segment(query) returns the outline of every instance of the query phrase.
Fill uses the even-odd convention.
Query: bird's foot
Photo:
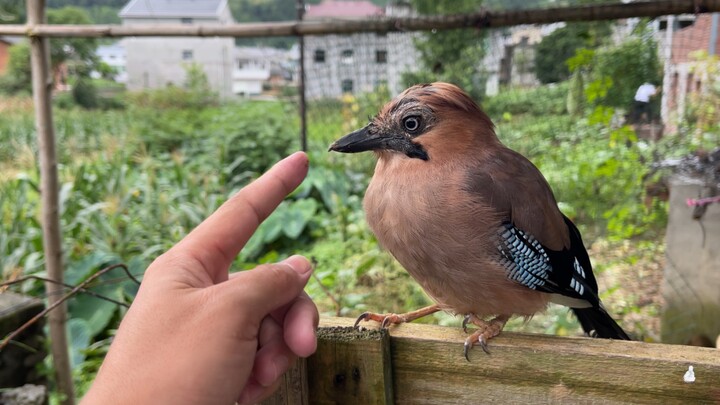
[[[387,328],[391,324],[398,324],[403,323],[408,321],[400,314],[391,313],[387,314],[380,314],[368,312],[365,312],[357,318],[353,327],[357,328],[360,322],[365,321],[372,320],[381,323],[381,328]]]
[[[401,314],[390,313],[388,314],[379,314],[370,312],[366,312],[360,315],[355,321],[354,328],[357,328],[360,322],[364,321],[371,320],[381,323],[381,328],[386,328],[392,324],[399,324],[412,321],[421,317],[423,317],[441,310],[438,305],[432,305],[417,310]]]
[[[488,341],[493,338],[499,335],[509,318],[509,316],[501,315],[496,317],[490,321],[486,321],[472,314],[466,316],[463,322],[463,328],[467,333],[467,323],[471,322],[479,328],[474,332],[465,340],[463,353],[467,361],[469,361],[469,350],[478,343],[485,353],[490,354],[488,347]]]

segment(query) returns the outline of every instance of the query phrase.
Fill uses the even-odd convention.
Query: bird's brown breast
[[[479,315],[506,314],[530,315],[544,308],[547,302],[546,296],[508,280],[505,269],[497,261],[496,233],[502,220],[492,208],[466,190],[464,172],[451,164],[440,165],[417,159],[408,159],[395,153],[380,156],[375,173],[366,193],[364,204],[368,223],[380,242],[421,285],[426,292],[446,310],[461,314],[474,313]]]

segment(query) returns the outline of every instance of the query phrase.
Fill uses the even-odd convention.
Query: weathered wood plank
[[[316,354],[307,359],[308,365],[308,382],[309,404],[341,404],[345,405],[360,404],[392,404],[393,396],[389,336],[387,331],[372,331],[358,332],[349,327],[352,323],[348,320],[342,327],[329,327],[318,329],[318,349]]]
[[[294,366],[285,373],[278,389],[271,397],[262,402],[263,405],[308,405],[307,367],[307,363],[306,359],[299,359]]]
[[[418,324],[408,324],[390,328],[394,401],[399,404],[464,403],[663,403],[720,403],[720,350],[684,346],[512,333],[505,333],[490,342],[491,356],[477,349],[472,351],[469,363],[462,357],[462,343],[466,336],[460,329]],[[353,321],[344,318],[322,318],[321,327],[351,326]],[[690,384],[683,382],[683,376],[691,364],[694,368],[697,382]],[[356,332],[348,332],[344,339],[351,339]],[[345,403],[336,397],[337,403]],[[315,389],[311,382],[309,390]]]

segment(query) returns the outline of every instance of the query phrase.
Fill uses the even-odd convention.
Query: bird
[[[329,150],[342,153],[375,152],[377,162],[363,200],[366,221],[379,242],[423,288],[435,304],[408,313],[394,314],[362,313],[354,325],[370,320],[381,322],[381,327],[407,322],[441,311],[463,316],[462,327],[468,333],[467,324],[473,324],[478,328],[465,339],[463,352],[466,359],[472,346],[479,345],[489,354],[488,341],[500,334],[507,321],[514,316],[529,318],[545,309],[550,302],[570,307],[588,336],[620,340],[632,340],[609,314],[598,296],[598,287],[581,234],[573,222],[561,212],[550,186],[537,167],[521,154],[505,146],[496,135],[492,120],[467,93],[453,83],[435,82],[411,86],[384,105],[368,124],[338,139],[330,145]]]

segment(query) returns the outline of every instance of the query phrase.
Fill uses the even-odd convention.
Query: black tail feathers
[[[623,340],[632,340],[602,307],[592,308],[571,308],[580,322],[583,329],[589,336],[601,338]]]

